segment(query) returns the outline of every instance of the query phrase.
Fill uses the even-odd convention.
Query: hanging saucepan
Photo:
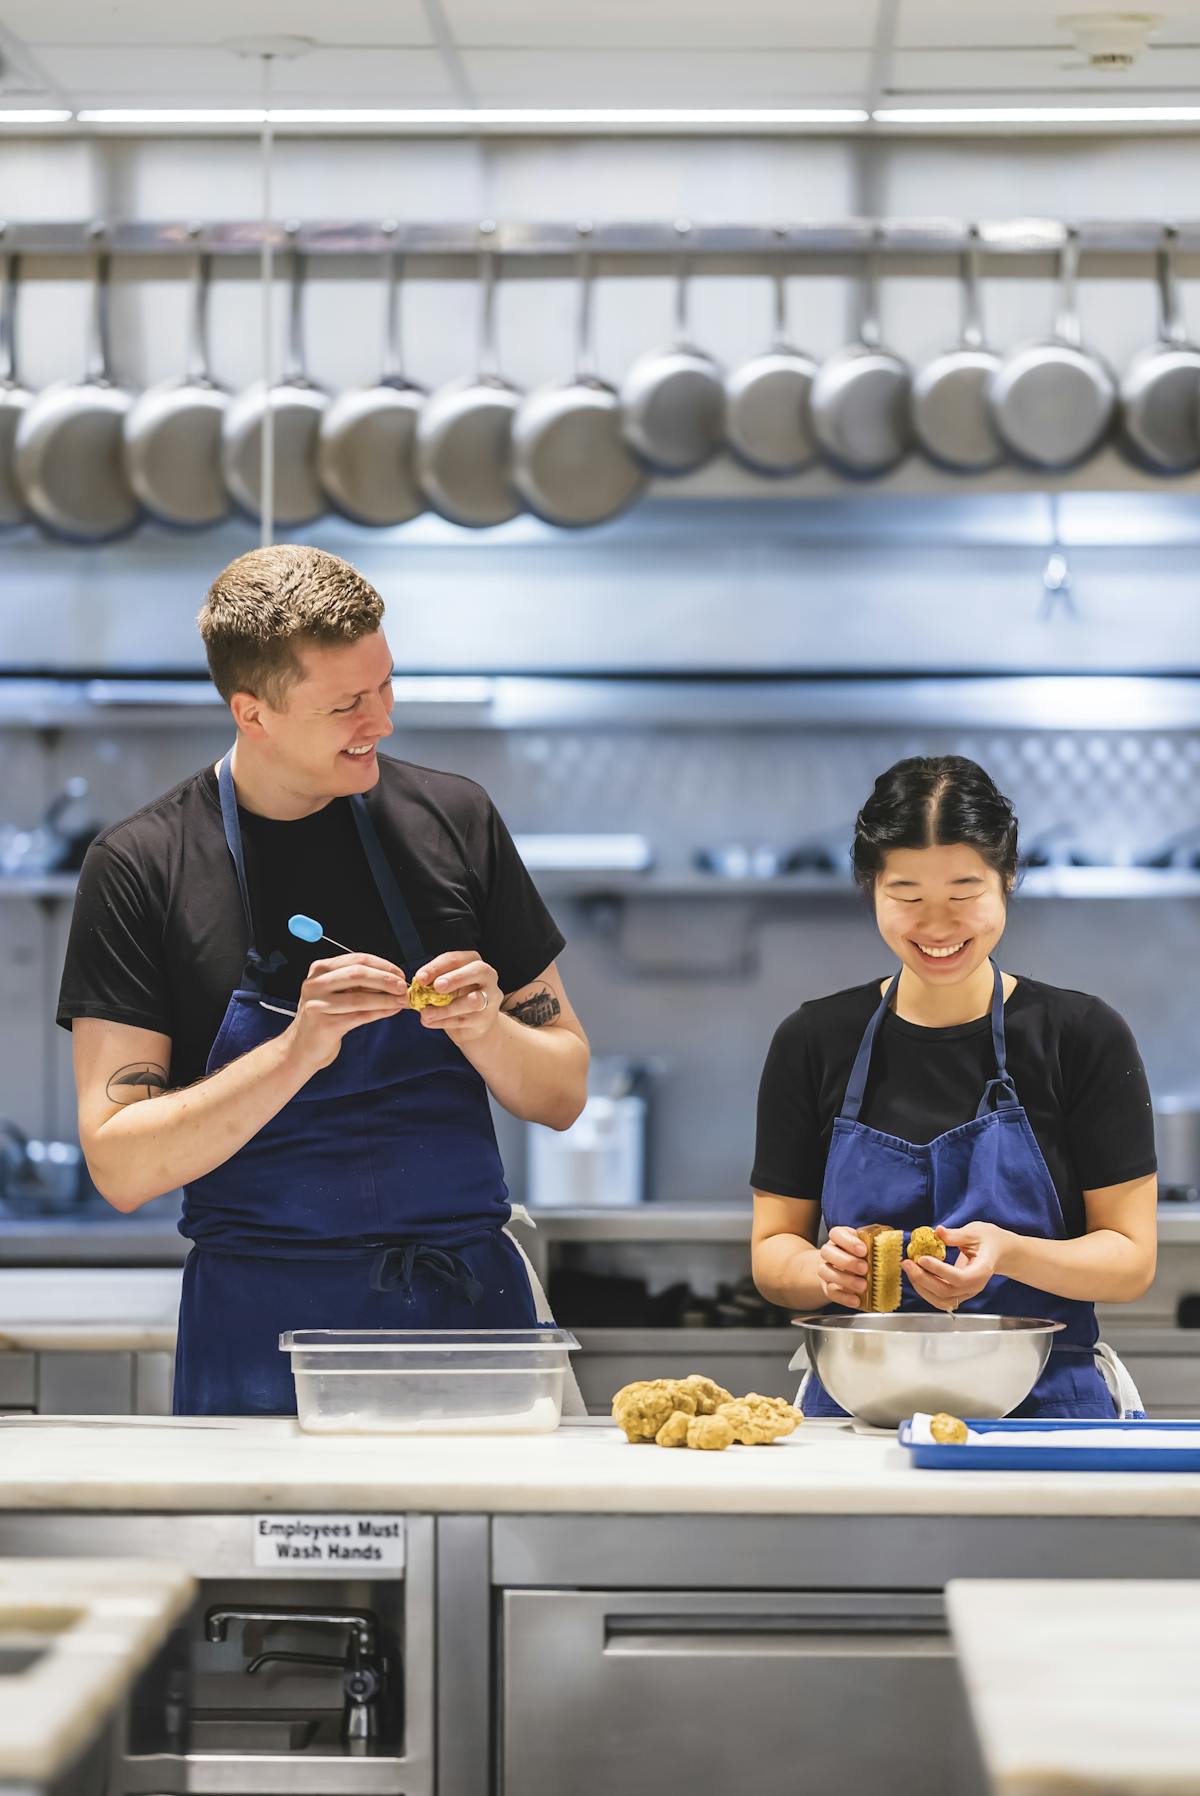
[[[796,473],[811,463],[816,457],[810,414],[811,389],[818,363],[791,344],[787,312],[787,277],[785,268],[777,263],[772,272],[775,301],[774,340],[770,348],[732,371],[725,384],[724,436],[734,455],[756,472],[777,476]]]
[[[495,348],[495,255],[485,250],[481,257],[480,323],[478,373],[443,385],[426,400],[417,423],[416,466],[419,483],[429,503],[442,515],[461,526],[480,528],[498,525],[516,516],[522,507],[510,473],[511,431],[521,394],[498,372]]]
[[[83,383],[59,382],[46,389],[26,408],[16,431],[14,463],[18,486],[31,512],[52,531],[73,539],[91,542],[109,540],[130,531],[139,521],[140,509],[124,468],[123,425],[134,400],[133,392],[112,380],[108,336],[109,255],[102,248],[96,254],[92,287],[91,337]]]
[[[274,518],[279,524],[294,525],[311,522],[327,508],[317,474],[317,437],[329,396],[306,377],[303,345],[303,304],[305,257],[293,251],[290,288],[287,360],[282,380],[268,391],[261,380],[229,402],[222,431],[222,469],[225,483],[237,504],[253,516],[260,516],[262,505],[261,474],[263,424],[269,408],[274,420]]]
[[[936,357],[914,376],[912,391],[912,423],[919,445],[932,460],[954,471],[981,472],[996,465],[1004,458],[1004,448],[996,432],[988,401],[989,384],[1001,365],[1001,356],[986,346],[982,327],[978,288],[978,231],[971,228],[971,245],[961,257],[962,321],[959,345]]]
[[[512,423],[512,476],[529,510],[550,523],[565,527],[596,526],[616,517],[642,495],[647,477],[623,438],[619,397],[615,389],[596,374],[593,359],[591,317],[593,287],[591,257],[585,249],[579,255],[579,294],[575,370],[572,380],[536,389],[523,400]]]
[[[143,392],[125,419],[125,456],[130,483],[141,502],[152,515],[168,524],[195,527],[214,524],[229,511],[229,498],[221,475],[221,433],[229,395],[213,381],[209,368],[207,327],[211,256],[202,252],[196,257],[191,300],[190,337],[186,371],[182,378],[168,379]]]
[[[1200,348],[1188,341],[1179,300],[1174,263],[1176,230],[1165,230],[1157,258],[1160,311],[1159,342],[1139,352],[1130,364],[1120,385],[1121,425],[1125,446],[1135,457],[1156,472],[1183,473],[1200,466]]]
[[[375,385],[347,390],[334,399],[322,417],[318,445],[318,474],[326,493],[340,512],[360,523],[375,526],[392,526],[407,522],[424,510],[425,502],[415,478],[414,459],[416,427],[426,393],[403,374],[399,309],[402,258],[393,251],[387,258],[384,351],[381,376]]]
[[[998,434],[1009,450],[1027,463],[1040,468],[1065,469],[1085,460],[1103,441],[1115,412],[1116,388],[1112,374],[1097,355],[1083,347],[1075,294],[1079,251],[1077,231],[1068,231],[1059,253],[1060,308],[1052,337],[1019,347],[1005,358],[989,385],[989,401]]]
[[[879,323],[879,237],[868,252],[859,293],[858,341],[833,353],[821,365],[813,382],[810,401],[813,433],[821,452],[839,471],[858,477],[879,476],[900,462],[911,445],[910,392],[912,371],[902,358],[882,344]]]
[[[678,258],[675,297],[675,340],[669,348],[651,351],[637,358],[626,373],[620,392],[624,437],[639,458],[653,471],[675,476],[692,472],[713,457],[721,442],[724,406],[723,373],[714,359],[688,341],[688,258],[684,252]]]
[[[20,421],[36,396],[18,379],[16,352],[16,306],[19,276],[19,257],[3,256],[3,266],[0,276],[4,286],[0,295],[0,526],[18,525],[29,517],[29,512],[16,481],[14,461],[16,432]]]

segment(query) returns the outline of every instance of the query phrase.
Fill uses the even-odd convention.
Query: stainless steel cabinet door
[[[503,1597],[502,1791],[509,1796],[661,1796],[677,1790],[692,1796],[800,1796],[885,1788],[891,1796],[947,1796],[975,1789],[968,1725],[939,1596],[922,1594],[766,1595],[509,1591]]]

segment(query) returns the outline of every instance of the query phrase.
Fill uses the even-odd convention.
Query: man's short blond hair
[[[304,673],[299,651],[305,645],[347,645],[380,629],[384,606],[377,592],[351,565],[335,556],[309,546],[281,544],[252,551],[234,560],[214,580],[198,618],[212,680],[227,703],[237,691],[249,692],[279,710],[291,685]]]

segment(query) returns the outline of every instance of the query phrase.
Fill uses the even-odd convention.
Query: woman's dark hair
[[[999,876],[1006,897],[1012,889],[1017,871],[1018,822],[1011,802],[978,764],[961,756],[905,758],[880,775],[856,820],[852,859],[855,881],[870,893],[889,850],[961,845],[972,847]]]

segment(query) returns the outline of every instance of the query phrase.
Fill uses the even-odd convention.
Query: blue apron
[[[996,966],[990,1022],[997,1070],[985,1087],[975,1118],[921,1145],[870,1128],[859,1120],[875,1040],[900,983],[897,972],[867,1027],[854,1062],[841,1112],[834,1123],[820,1205],[827,1229],[884,1223],[908,1234],[921,1224],[957,1228],[978,1220],[990,1221],[1021,1235],[1062,1240],[1067,1234],[1057,1190],[1007,1069],[1003,982]],[[1017,1417],[1114,1417],[1118,1410],[1096,1362],[1098,1332],[1093,1304],[1052,1295],[998,1275],[978,1294],[959,1305],[966,1312],[1045,1318],[1063,1323],[1043,1373],[1030,1394],[1012,1414]],[[844,1415],[813,1373],[802,1386],[801,1407],[810,1416]],[[932,1311],[906,1279],[902,1283],[902,1310]]]
[[[291,1364],[277,1346],[281,1331],[304,1328],[519,1328],[536,1326],[535,1305],[523,1259],[504,1229],[511,1211],[485,1083],[446,1034],[422,1027],[417,1013],[404,1011],[351,1030],[332,1064],[321,1070],[247,1143],[213,1171],[185,1186],[180,1232],[194,1242],[183,1275],[174,1393],[176,1414],[295,1414]],[[235,867],[249,943],[241,984],[231,995],[205,1070],[210,1074],[284,1031],[294,1012],[263,1000],[263,974],[278,970],[283,956],[257,953],[232,771],[226,755],[218,772],[224,834]],[[427,957],[361,796],[349,800],[367,862],[409,973]]]

